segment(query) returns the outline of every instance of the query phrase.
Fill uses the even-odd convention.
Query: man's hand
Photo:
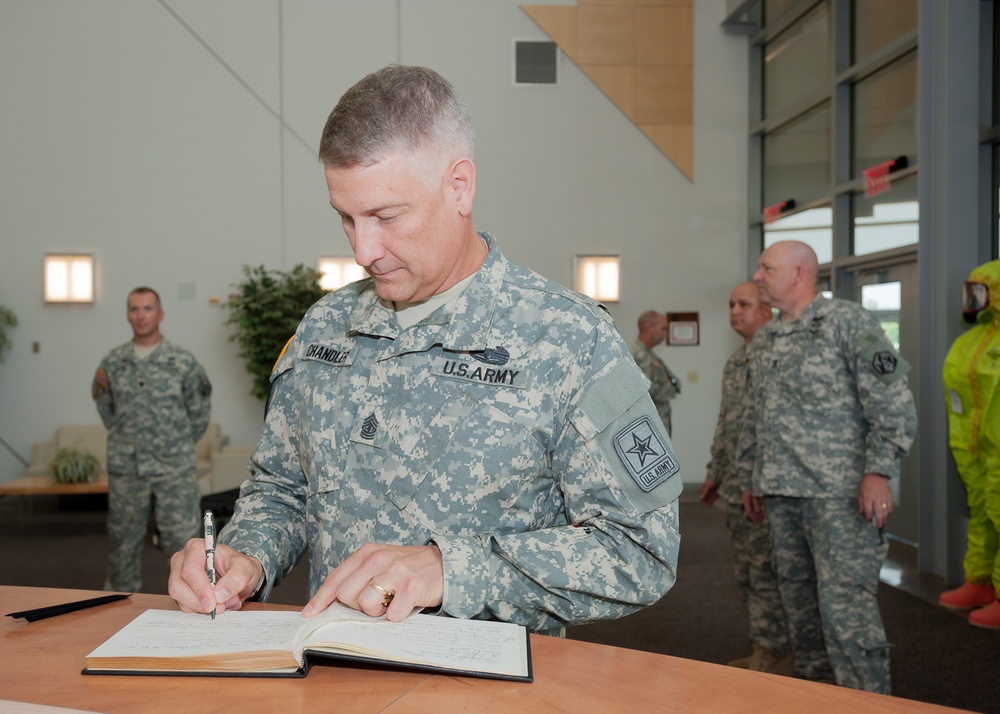
[[[706,507],[711,507],[718,498],[718,484],[710,479],[706,479],[700,488],[699,493],[699,499]]]
[[[876,473],[869,473],[864,476],[860,486],[858,499],[859,507],[859,514],[864,514],[866,520],[872,522],[879,528],[883,527],[893,509],[892,496],[888,478]]]
[[[401,621],[416,607],[438,607],[443,601],[443,563],[441,554],[436,546],[397,546],[368,543],[362,546],[333,570],[302,612],[307,617],[319,614],[335,600],[373,616],[385,615],[389,621]],[[394,595],[388,607],[383,604],[384,595],[374,588],[371,583]]]
[[[208,613],[215,609],[219,615],[226,610],[237,610],[241,608],[243,601],[252,594],[263,573],[263,567],[257,559],[220,544],[215,548],[215,568],[218,579],[214,589],[207,576],[206,567],[205,540],[201,539],[190,539],[184,548],[171,557],[168,584],[168,593],[177,603],[182,611]]]
[[[752,492],[748,491],[743,491],[743,504],[745,513],[750,520],[755,523],[761,523],[764,519],[764,512],[763,505],[759,497],[754,496]]]

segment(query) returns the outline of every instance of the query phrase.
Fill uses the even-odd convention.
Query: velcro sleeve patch
[[[895,349],[881,329],[871,329],[862,334],[857,341],[856,345],[859,361],[870,369],[880,381],[889,384],[902,378],[908,373],[910,366]]]
[[[588,440],[595,439],[619,485],[631,504],[641,513],[652,511],[676,500],[682,489],[679,467],[667,434],[648,396],[648,391],[636,367],[623,361],[595,385],[581,401],[572,419],[580,434]]]

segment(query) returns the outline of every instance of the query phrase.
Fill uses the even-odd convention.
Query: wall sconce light
[[[318,260],[318,270],[321,274],[320,285],[325,291],[331,291],[366,277],[366,274],[362,267],[357,264],[353,258],[331,257],[323,257]]]
[[[44,260],[44,285],[45,301],[49,303],[94,303],[94,259],[92,254],[46,254]]]
[[[615,255],[595,256],[583,256],[577,255],[575,259],[575,289],[580,292],[594,299],[604,303],[617,303],[620,298],[619,287],[620,283],[619,276],[619,256]]]

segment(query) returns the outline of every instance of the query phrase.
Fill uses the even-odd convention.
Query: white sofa
[[[202,495],[209,495],[237,488],[247,476],[246,465],[253,447],[228,447],[229,437],[222,434],[218,423],[210,423],[205,433],[196,444],[196,470]],[[103,424],[70,425],[59,427],[54,438],[32,444],[32,462],[24,475],[51,475],[51,462],[59,449],[67,446],[84,448],[94,453],[100,462],[100,473],[106,473],[106,454],[107,432]],[[236,484],[232,485],[238,476],[238,471],[234,465],[243,453],[247,454],[242,459],[242,476]],[[230,452],[217,463],[224,451]],[[220,470],[216,473],[217,465]]]

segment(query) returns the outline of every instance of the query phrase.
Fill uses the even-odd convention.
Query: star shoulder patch
[[[629,474],[643,492],[650,492],[680,470],[669,447],[654,428],[650,417],[644,415],[631,423],[615,435],[613,442],[617,453]]]

